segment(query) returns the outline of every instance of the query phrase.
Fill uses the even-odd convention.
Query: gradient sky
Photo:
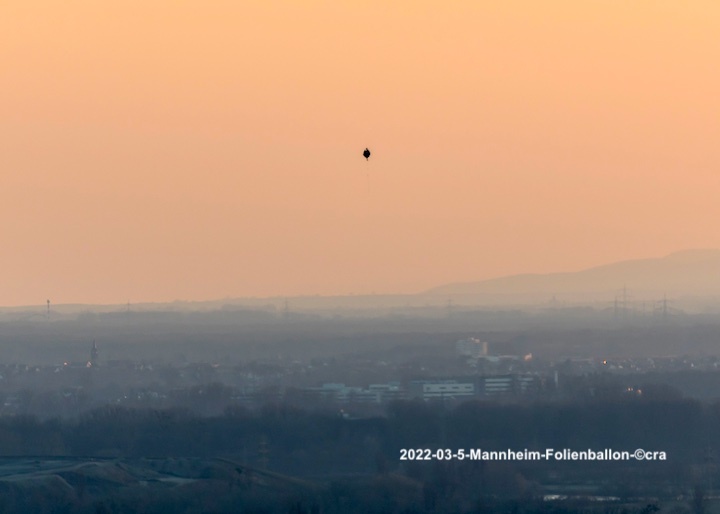
[[[623,259],[660,256],[679,249],[720,246],[720,3],[713,1],[635,0],[355,1],[7,0],[0,3],[0,259],[0,304],[111,303],[276,295],[416,292],[439,284],[527,272],[569,271]],[[368,163],[360,155],[366,145],[374,152]]]

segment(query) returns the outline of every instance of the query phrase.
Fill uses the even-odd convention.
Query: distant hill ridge
[[[543,274],[521,274],[474,282],[452,283],[428,290],[424,294],[437,295],[497,295],[579,293],[587,293],[617,290],[624,287],[637,291],[666,292],[676,294],[720,294],[720,249],[696,249],[676,252],[660,258],[629,260],[590,268],[581,271]]]

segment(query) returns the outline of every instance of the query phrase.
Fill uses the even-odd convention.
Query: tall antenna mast
[[[625,284],[623,285],[622,296],[622,312],[623,318],[627,318],[628,316],[628,297],[627,288]]]

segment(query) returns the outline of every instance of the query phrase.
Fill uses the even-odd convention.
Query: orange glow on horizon
[[[409,2],[245,1],[53,2],[9,0],[0,5],[0,160],[3,177],[0,201],[3,279],[0,305],[55,303],[114,303],[275,295],[415,292],[448,282],[475,280],[516,273],[575,270],[616,260],[660,256],[683,248],[720,247],[718,231],[720,176],[720,91],[719,3],[707,1],[603,1]],[[361,156],[365,146],[373,152],[368,162]]]

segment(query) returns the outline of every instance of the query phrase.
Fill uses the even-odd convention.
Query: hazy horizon
[[[0,200],[3,278],[0,305],[36,305],[45,302],[107,304],[272,296],[414,293],[444,284],[521,274],[580,270],[617,261],[662,256],[684,248],[720,247],[713,221],[720,217],[717,137],[720,121],[720,48],[714,44],[720,6],[710,2],[663,3],[549,2],[512,1],[494,5],[467,1],[439,4],[425,0],[406,5],[311,2],[196,2],[54,3],[12,0],[0,6],[0,111],[0,163],[4,177]],[[373,152],[368,162],[360,155],[366,146]]]
[[[469,305],[490,306],[498,300],[497,306],[527,306],[546,303],[548,298],[540,295],[549,294],[556,300],[568,301],[572,304],[595,304],[599,301],[611,301],[613,292],[617,294],[624,287],[646,295],[652,293],[691,295],[702,304],[704,296],[707,300],[706,307],[715,306],[720,287],[711,272],[720,266],[720,249],[704,248],[681,250],[662,256],[614,261],[576,270],[560,270],[543,273],[532,272],[506,275],[477,280],[466,280],[441,284],[418,291],[318,294],[247,296],[240,295],[208,298],[177,298],[170,300],[145,300],[105,302],[51,302],[51,307],[120,307],[128,309],[153,305],[161,306],[175,303],[220,304],[230,307],[233,302],[247,302],[246,307],[265,307],[276,304],[277,308],[288,308],[284,302],[295,299],[320,299],[320,303],[311,302],[303,308],[327,308],[342,307],[343,303],[333,304],[322,300],[362,298],[376,298],[379,302],[344,306],[351,308],[389,308],[416,305],[430,306],[427,302],[433,295],[439,298],[440,306],[445,306],[448,299],[454,298]],[[0,305],[0,308],[42,308],[43,313],[47,306],[44,300],[29,304]],[[389,303],[380,301],[382,297],[398,299]],[[420,303],[409,301],[415,296]]]

